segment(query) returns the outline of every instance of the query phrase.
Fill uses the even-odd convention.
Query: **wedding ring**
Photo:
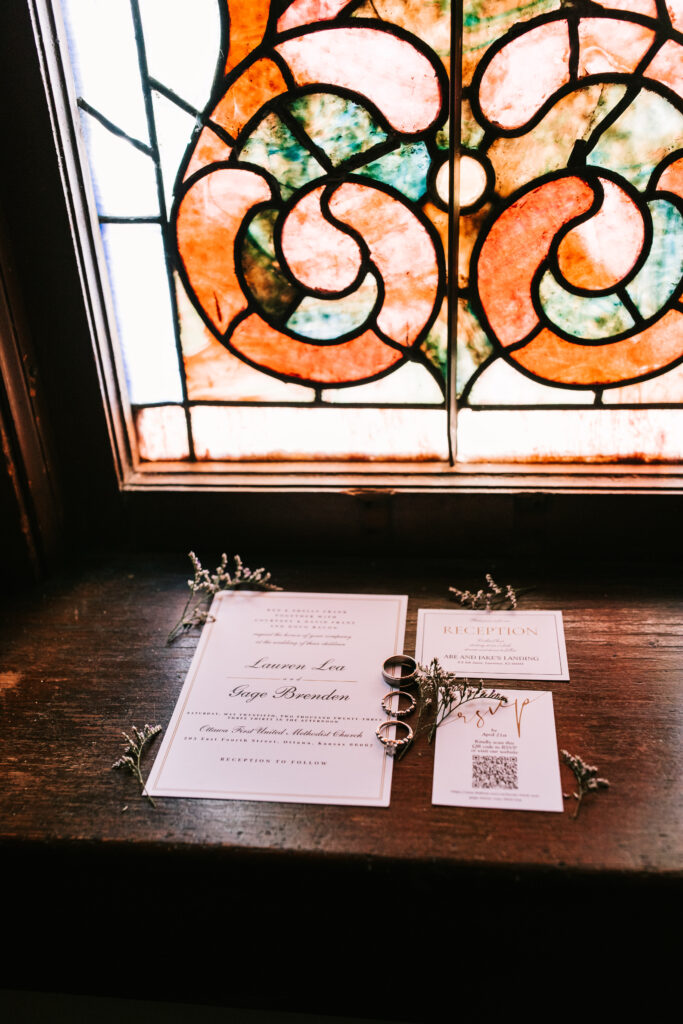
[[[411,694],[403,690],[398,689],[394,689],[387,694],[383,699],[381,703],[383,708],[387,714],[397,719],[410,715],[415,708],[417,703],[415,697]],[[388,706],[393,696],[398,696],[400,702],[400,697],[406,697],[410,702],[409,706],[401,710],[399,709],[393,710]]]
[[[417,662],[412,657],[400,654],[395,654],[385,660],[382,670],[383,677],[387,683],[396,688],[411,687],[416,681]],[[392,670],[398,668],[400,673],[396,676]]]
[[[378,726],[376,733],[379,740],[384,744],[387,754],[391,756],[395,755],[397,749],[408,745],[413,739],[413,731],[407,723],[394,719],[389,719]],[[407,736],[400,739],[393,738],[383,735],[383,730],[393,727],[402,727],[407,730]]]

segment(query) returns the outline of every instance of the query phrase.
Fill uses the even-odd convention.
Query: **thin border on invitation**
[[[416,660],[424,664],[425,625],[427,618],[435,615],[460,618],[478,615],[506,619],[510,616],[539,616],[552,619],[555,629],[555,641],[559,672],[553,673],[541,673],[518,669],[514,669],[510,672],[500,671],[487,671],[481,667],[469,669],[466,673],[463,669],[454,669],[458,675],[469,675],[482,678],[521,681],[570,681],[562,612],[558,610],[532,609],[521,611],[487,611],[483,609],[472,610],[460,609],[420,609],[418,612],[416,651]]]
[[[376,795],[360,796],[353,794],[332,795],[328,794],[305,794],[224,790],[213,790],[175,787],[168,790],[161,785],[161,776],[196,681],[203,658],[217,621],[215,617],[208,620],[204,627],[186,677],[175,705],[173,713],[145,787],[145,792],[153,796],[186,797],[232,800],[252,800],[261,802],[324,803],[358,806],[368,803],[372,806],[389,806],[390,801],[393,761],[385,752],[382,763],[379,790]],[[294,599],[359,601],[388,601],[396,603],[394,653],[401,653],[404,643],[407,606],[407,597],[402,595],[373,595],[282,591],[268,596],[277,600],[285,597]],[[230,592],[221,592],[214,598],[213,609],[215,602],[230,597]],[[266,596],[264,592],[256,591],[239,591],[243,594],[252,593]]]

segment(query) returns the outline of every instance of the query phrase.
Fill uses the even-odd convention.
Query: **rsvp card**
[[[403,651],[407,598],[399,596],[236,591],[217,594],[171,720],[148,780],[147,793],[164,796],[377,806],[389,805],[393,761],[375,735],[377,724],[385,718],[380,702],[388,691],[380,673],[386,657]]]
[[[437,657],[445,670],[467,677],[500,679],[561,681],[569,679],[562,615],[561,611],[491,611],[420,609],[418,615],[417,661],[423,664]]]
[[[495,699],[481,698],[468,703],[443,721],[437,730],[434,769],[432,803],[442,805],[562,812],[563,806],[554,718],[552,693],[545,691],[506,690],[507,704]]]

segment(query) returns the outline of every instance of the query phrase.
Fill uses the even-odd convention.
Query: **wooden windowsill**
[[[597,566],[538,570],[529,564],[500,568],[501,581],[532,588],[525,599],[530,607],[563,609],[572,682],[553,684],[558,744],[597,764],[612,784],[609,792],[587,799],[580,815],[445,808],[431,805],[432,750],[421,741],[396,768],[389,809],[162,798],[155,810],[141,799],[131,776],[109,769],[121,752],[121,731],[145,722],[167,724],[197,642],[191,635],[168,647],[164,642],[185,601],[187,565],[181,557],[120,556],[93,560],[20,596],[6,599],[0,629],[0,696],[4,726],[0,804],[0,859],[18,937],[5,967],[5,988],[26,986],[197,999],[197,994],[225,1003],[345,1012],[358,1008],[356,988],[400,950],[469,938],[474,943],[506,933],[542,959],[545,934],[595,927],[598,901],[602,953],[609,958],[623,938],[626,914],[663,914],[669,895],[680,890],[683,865],[680,820],[681,752],[676,724],[683,671],[680,587],[674,573],[655,579],[650,572],[615,573]],[[417,608],[446,606],[448,584],[476,584],[487,568],[432,559],[340,559],[306,565],[283,556],[267,564],[286,589],[410,594],[406,651],[414,647]],[[380,988],[364,1002],[366,1014],[416,1020],[425,994]],[[286,988],[297,956],[309,965],[306,990]],[[353,957],[342,986],[331,984],[329,973],[342,955]],[[404,921],[386,945],[379,920],[386,916]],[[136,933],[141,967],[124,950],[124,935]],[[563,767],[563,788],[570,793],[573,780]],[[31,942],[31,960],[22,956],[23,942]],[[508,964],[517,954],[506,945]]]
[[[623,494],[680,494],[683,490],[683,466],[669,464],[585,463],[465,463],[452,466],[443,462],[406,463],[374,462],[209,462],[138,462],[135,467],[122,473],[120,484],[124,491],[171,491],[175,490],[220,491],[366,492],[373,491],[411,493],[480,494],[552,493]]]

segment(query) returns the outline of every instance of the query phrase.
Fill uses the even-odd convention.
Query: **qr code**
[[[518,762],[516,756],[472,756],[472,787],[486,789],[518,789]]]

